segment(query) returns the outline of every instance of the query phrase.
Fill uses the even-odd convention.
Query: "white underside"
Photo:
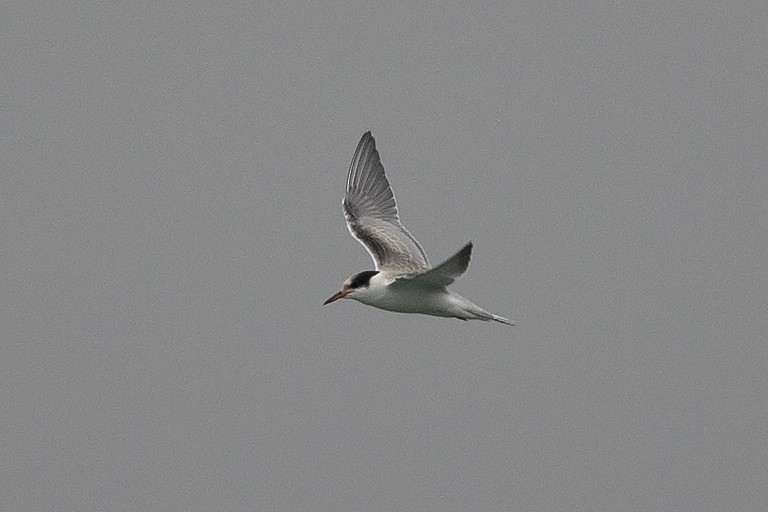
[[[467,299],[445,288],[396,287],[388,286],[392,279],[385,276],[376,275],[371,280],[369,287],[356,290],[348,295],[349,298],[377,308],[395,312],[422,314],[443,317],[453,317],[461,319],[493,320],[504,323],[513,324],[509,320],[491,313],[481,308]]]

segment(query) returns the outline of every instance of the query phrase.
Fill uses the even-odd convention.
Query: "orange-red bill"
[[[332,296],[323,303],[323,305],[326,305],[340,299],[344,297],[348,293],[341,291],[339,291]]]

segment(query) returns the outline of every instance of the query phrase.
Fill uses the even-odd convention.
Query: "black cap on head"
[[[361,272],[353,276],[350,281],[349,287],[355,289],[363,287],[368,287],[370,284],[370,279],[380,271],[370,270]]]

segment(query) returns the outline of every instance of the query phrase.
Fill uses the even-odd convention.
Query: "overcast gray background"
[[[768,503],[768,273],[768,44],[766,2],[660,2],[511,4],[379,3],[190,3],[168,7],[152,2],[15,3],[0,12],[1,218],[0,509],[15,510],[538,510],[759,511]],[[517,327],[388,313],[348,301],[319,306],[352,273],[373,268],[367,253],[348,235],[340,206],[347,169],[359,136],[372,129],[406,223],[436,264],[471,239],[476,244],[470,271],[453,288],[497,314],[517,320]]]

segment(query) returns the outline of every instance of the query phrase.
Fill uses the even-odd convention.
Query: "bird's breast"
[[[372,287],[354,298],[364,304],[390,311],[408,313],[419,313],[440,316],[452,316],[449,312],[451,305],[448,293],[442,290],[435,290],[409,289],[405,291],[401,289],[394,289],[388,285],[384,287]]]

